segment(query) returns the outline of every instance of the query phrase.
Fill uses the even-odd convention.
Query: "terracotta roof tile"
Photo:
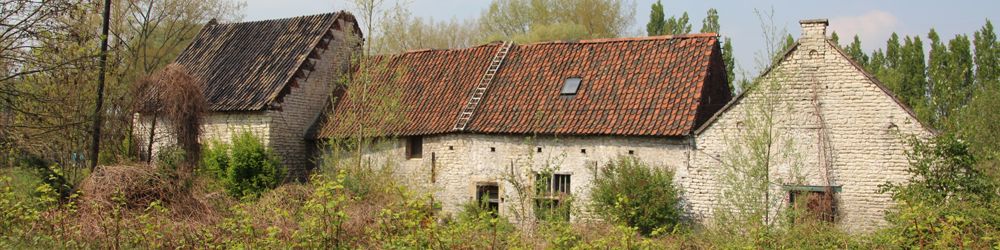
[[[697,124],[727,102],[730,97],[715,33],[694,35],[590,40],[575,42],[547,42],[513,46],[464,132],[480,133],[541,134],[585,134],[669,136],[681,136],[689,134]],[[412,135],[446,133],[452,132],[460,111],[483,75],[499,45],[493,44],[466,49],[410,52],[388,57],[393,68],[407,68],[405,75],[390,83],[402,90],[405,123],[384,132],[391,135]],[[337,114],[351,111],[351,100],[344,100],[335,107],[318,137],[331,137],[341,133],[336,130]],[[571,77],[581,77],[582,81],[576,96],[561,96],[560,92],[565,79]],[[709,99],[702,93],[717,95]]]

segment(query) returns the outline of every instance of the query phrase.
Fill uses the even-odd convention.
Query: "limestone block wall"
[[[350,49],[345,46],[342,32],[336,30],[334,39],[327,49],[323,51],[319,59],[309,59],[314,61],[315,69],[297,81],[297,86],[293,86],[280,104],[280,109],[268,111],[267,115],[270,119],[270,131],[268,139],[269,145],[280,157],[288,172],[288,178],[303,180],[308,177],[309,170],[314,166],[314,157],[315,145],[311,140],[307,140],[307,134],[330,102],[332,87],[347,69]]]
[[[461,211],[463,204],[475,200],[476,184],[497,183],[501,193],[501,214],[510,216],[515,209],[519,210],[518,193],[508,181],[513,176],[519,176],[519,180],[529,184],[534,181],[534,172],[550,168],[554,173],[571,175],[571,193],[575,201],[573,208],[581,213],[574,216],[573,220],[586,219],[591,212],[586,210],[589,201],[591,182],[595,175],[594,168],[600,167],[619,156],[632,154],[652,166],[668,168],[674,170],[684,169],[687,164],[689,151],[688,141],[684,139],[655,137],[575,136],[558,137],[544,136],[464,134],[447,134],[423,137],[423,153],[421,158],[406,159],[405,138],[399,138],[393,145],[365,155],[377,162],[390,162],[402,180],[412,187],[432,192],[435,200],[441,203],[443,212],[453,214]]]
[[[233,112],[229,113],[210,113],[204,119],[202,129],[201,143],[206,143],[212,140],[217,140],[224,143],[230,143],[233,135],[245,131],[250,131],[266,143],[270,132],[271,123],[270,118],[263,112]],[[153,148],[152,153],[153,159],[156,159],[158,153],[165,147],[173,146],[176,142],[173,133],[169,126],[168,121],[161,117],[156,118],[155,130],[153,136]],[[135,114],[134,119],[134,132],[136,143],[140,147],[140,152],[146,151],[149,144],[149,132],[154,129],[152,116]]]
[[[783,150],[783,161],[770,171],[772,180],[783,180],[770,187],[776,208],[787,208],[788,192],[782,189],[784,185],[836,186],[842,189],[835,195],[840,226],[849,231],[869,231],[885,224],[884,213],[893,204],[888,194],[878,194],[878,185],[888,182],[903,182],[907,179],[906,136],[930,136],[930,132],[888,94],[855,67],[825,39],[825,24],[803,24],[804,30],[798,46],[766,76],[762,84],[750,90],[697,136],[690,171],[681,178],[692,213],[702,219],[710,218],[719,201],[720,186],[719,175],[724,166],[718,159],[725,159],[729,150],[741,135],[747,134],[746,121],[748,112],[755,112],[766,94],[776,98],[775,126],[780,143],[775,147]],[[763,86],[770,83],[777,83],[775,89]],[[795,181],[794,177],[802,177],[801,181]]]

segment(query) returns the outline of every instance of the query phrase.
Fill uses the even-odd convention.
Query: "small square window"
[[[454,150],[453,146],[449,146],[448,149],[450,150]]]
[[[587,152],[586,149],[581,149],[581,153],[584,154],[588,153]]]
[[[537,148],[536,152],[539,153],[541,153],[542,152],[542,148],[541,147],[537,147]]]
[[[407,138],[406,149],[407,159],[422,158],[422,137],[418,136],[412,136]]]
[[[490,152],[496,152],[496,148],[494,147],[490,147]]]
[[[582,78],[578,77],[571,77],[566,79],[560,93],[562,95],[576,95],[579,89],[580,85],[582,81]]]
[[[634,155],[634,150],[628,150],[628,154],[630,155]]]

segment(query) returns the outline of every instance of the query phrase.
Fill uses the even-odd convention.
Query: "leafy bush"
[[[208,174],[213,177],[221,179],[225,177],[230,161],[229,152],[230,148],[228,144],[223,143],[217,140],[214,140],[210,142],[208,146],[204,148],[202,155],[202,166],[201,171]]]
[[[223,186],[230,195],[236,197],[258,197],[266,190],[275,188],[282,183],[285,173],[279,159],[273,151],[265,146],[256,136],[249,132],[243,132],[235,135],[231,146],[221,143],[213,143],[203,154],[201,162],[204,169],[221,180]]]
[[[666,169],[651,167],[633,157],[622,156],[606,165],[599,172],[593,183],[591,198],[596,211],[612,221],[625,224],[637,228],[640,233],[647,235],[660,230],[672,230],[679,222],[681,214],[679,207],[679,191],[673,184],[673,172]]]
[[[910,162],[908,172],[912,175],[905,184],[891,183],[884,184],[881,191],[891,193],[894,201],[898,202],[896,209],[888,214],[887,219],[892,225],[881,234],[893,244],[913,248],[987,248],[1000,245],[1000,216],[995,212],[1000,210],[1000,200],[998,196],[998,181],[987,175],[978,163],[978,158],[970,152],[968,143],[949,135],[944,135],[927,142],[914,139],[912,151],[908,154]]]

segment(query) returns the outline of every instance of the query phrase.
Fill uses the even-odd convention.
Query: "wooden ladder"
[[[510,41],[503,42],[494,56],[488,68],[478,84],[470,96],[469,100],[460,112],[454,128],[457,131],[463,131],[471,120],[475,111],[486,92],[489,86],[492,82],[496,74],[502,65],[509,51],[513,44],[514,43]]]

